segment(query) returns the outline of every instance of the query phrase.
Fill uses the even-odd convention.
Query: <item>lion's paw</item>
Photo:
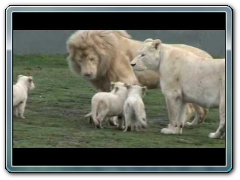
[[[187,122],[185,125],[188,127],[195,127],[199,124],[191,122]]]
[[[210,133],[208,137],[214,139],[216,138],[220,138],[219,133]]]
[[[174,133],[176,132],[171,129],[167,128],[163,128],[161,131],[162,134],[176,134]]]

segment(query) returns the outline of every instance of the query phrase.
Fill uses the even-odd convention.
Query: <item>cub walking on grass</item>
[[[35,87],[32,76],[27,76],[19,75],[18,78],[17,82],[14,86],[13,84],[13,106],[14,114],[17,118],[20,115],[21,118],[25,118],[24,115],[24,113],[28,96],[28,92],[29,90],[33,90]]]
[[[124,132],[126,132],[130,126],[131,127],[131,131],[133,131],[135,127],[136,132],[140,130],[138,128],[142,129],[147,127],[146,115],[145,108],[142,98],[144,97],[147,87],[141,87],[138,85],[131,85],[129,90],[128,97],[124,104],[124,109],[125,128]]]
[[[129,85],[125,83],[119,82],[113,83],[112,81],[111,86],[111,92],[100,92],[98,93],[93,96],[91,104],[92,108],[91,113],[90,113],[85,117],[91,116],[94,123],[96,127],[103,128],[102,125],[102,121],[107,117],[111,117],[118,116],[119,120],[119,128],[123,130],[123,124],[122,120],[123,116],[123,105],[127,97],[129,87],[131,87]]]

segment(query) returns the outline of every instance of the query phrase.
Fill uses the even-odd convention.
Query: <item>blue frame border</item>
[[[232,51],[232,38],[233,32],[232,25],[233,11],[231,7],[227,6],[129,6],[106,6],[101,6],[9,6],[6,10],[5,15],[5,28],[6,44],[5,83],[5,93],[6,91],[5,104],[6,108],[5,115],[6,119],[5,123],[6,141],[5,145],[6,147],[5,153],[6,157],[6,169],[10,172],[86,172],[158,172],[230,172],[232,169],[233,161],[232,157],[233,153],[232,141],[233,137],[233,127],[232,129],[233,116],[232,112],[233,108],[233,103],[232,99],[233,91],[233,71],[232,66],[233,62]],[[174,12],[178,11],[183,12],[197,11],[214,12],[226,12],[226,59],[227,57],[226,65],[226,91],[227,89],[226,97],[227,101],[226,102],[226,119],[231,119],[231,121],[226,122],[226,166],[215,166],[217,167],[209,166],[176,166],[166,167],[162,166],[152,167],[148,166],[144,167],[134,166],[124,166],[126,167],[112,166],[70,166],[66,167],[62,166],[13,166],[12,163],[12,12],[25,12],[27,11],[32,12],[77,12],[81,11],[90,12],[116,12],[120,11],[125,12],[129,11],[136,12],[156,11],[163,12]],[[227,98],[229,93],[231,93],[231,99]]]

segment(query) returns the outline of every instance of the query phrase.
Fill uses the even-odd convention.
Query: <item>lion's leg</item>
[[[186,112],[188,105],[186,102],[182,102],[182,103],[180,111],[178,118],[178,121],[177,134],[182,134],[182,133],[184,126],[186,118]]]
[[[110,118],[107,118],[106,116],[105,121],[108,126],[112,125],[110,123]]]
[[[191,119],[194,115],[195,114],[195,110],[193,104],[192,103],[188,103],[186,109],[186,119],[185,124],[187,124]]]
[[[24,119],[25,117],[24,118],[24,113],[26,105],[26,99],[25,101],[21,103],[18,107],[18,111],[20,115],[20,117]]]
[[[222,138],[220,137],[224,136],[225,130],[225,102],[224,105],[223,105],[219,108],[220,110],[220,121],[219,126],[216,132],[215,133],[211,133],[209,134],[209,138]]]
[[[168,129],[175,129],[176,125],[176,123],[173,116],[175,116],[172,114],[176,112],[172,111],[174,112],[170,111],[172,110],[170,103],[170,100],[169,100],[166,98],[165,97],[167,108],[169,120]]]
[[[131,125],[131,131],[134,131],[134,127],[135,127],[132,123]]]
[[[137,125],[136,124],[135,129],[138,133],[139,129],[139,126]]]
[[[108,111],[103,111],[99,113],[97,117],[98,125],[99,123],[99,128],[103,129],[102,122],[105,120],[108,113]]]
[[[224,136],[225,130],[225,86],[223,91],[222,89],[222,93],[221,91],[220,96],[221,97],[220,100],[219,113],[220,119],[219,126],[216,132],[215,133],[211,133],[209,134],[209,138],[220,138]]]
[[[113,126],[117,126],[118,125],[117,122],[117,116],[116,116],[109,118],[108,122],[109,124],[109,125]]]
[[[125,116],[121,115],[119,116],[118,117],[118,129],[123,130],[124,130],[124,117]]]
[[[124,132],[126,132],[127,131],[130,124],[131,118],[129,113],[125,113],[124,117],[125,127]]]
[[[197,126],[199,123],[201,118],[202,119],[204,116],[204,109],[201,107],[195,104],[192,104],[196,112],[194,120],[191,122],[187,122],[187,126]]]
[[[89,124],[93,124],[94,121],[93,120],[91,115],[89,118]]]
[[[183,126],[182,123],[182,117],[183,115],[181,113],[181,117],[180,119],[179,117],[181,112],[186,110],[185,106],[185,104],[183,108],[182,106],[183,104],[181,95],[179,94],[181,93],[177,93],[173,94],[172,92],[171,96],[167,97],[166,98],[170,123],[170,124],[169,128],[163,128],[161,131],[161,133],[166,134],[177,134],[181,133],[181,130]],[[185,118],[185,115],[184,116]],[[180,120],[181,119],[181,122]],[[184,120],[185,122],[185,119]]]
[[[192,104],[196,112],[196,114],[194,120],[191,122],[187,122],[187,125],[190,126],[196,126],[201,123],[203,123],[207,115],[208,110],[199,106],[195,104]]]
[[[19,115],[18,107],[14,107],[13,110],[14,110],[14,114],[17,118]]]

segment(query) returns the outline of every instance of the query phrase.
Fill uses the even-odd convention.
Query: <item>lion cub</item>
[[[139,131],[138,127],[139,128],[140,126],[140,129],[148,127],[147,126],[146,116],[145,107],[142,99],[144,96],[147,88],[146,87],[141,87],[138,85],[132,85],[129,90],[128,97],[124,104],[124,108],[125,128],[125,133],[128,129],[128,127],[131,127],[131,131],[133,131],[135,127],[136,131]]]
[[[33,90],[35,87],[32,76],[27,76],[19,75],[18,78],[17,82],[14,86],[13,84],[13,106],[14,114],[17,118],[20,115],[21,118],[25,118],[24,115],[24,113],[28,96],[28,92],[29,90]]]
[[[122,120],[123,112],[123,105],[127,97],[128,91],[128,90],[130,86],[125,83],[120,82],[116,82],[116,83],[111,82],[111,92],[100,92],[94,95],[91,102],[92,109],[91,112],[85,117],[91,116],[94,123],[96,127],[104,128],[102,126],[102,121],[106,119],[104,118],[117,116],[120,118],[119,121],[119,128],[123,129],[123,124]]]

